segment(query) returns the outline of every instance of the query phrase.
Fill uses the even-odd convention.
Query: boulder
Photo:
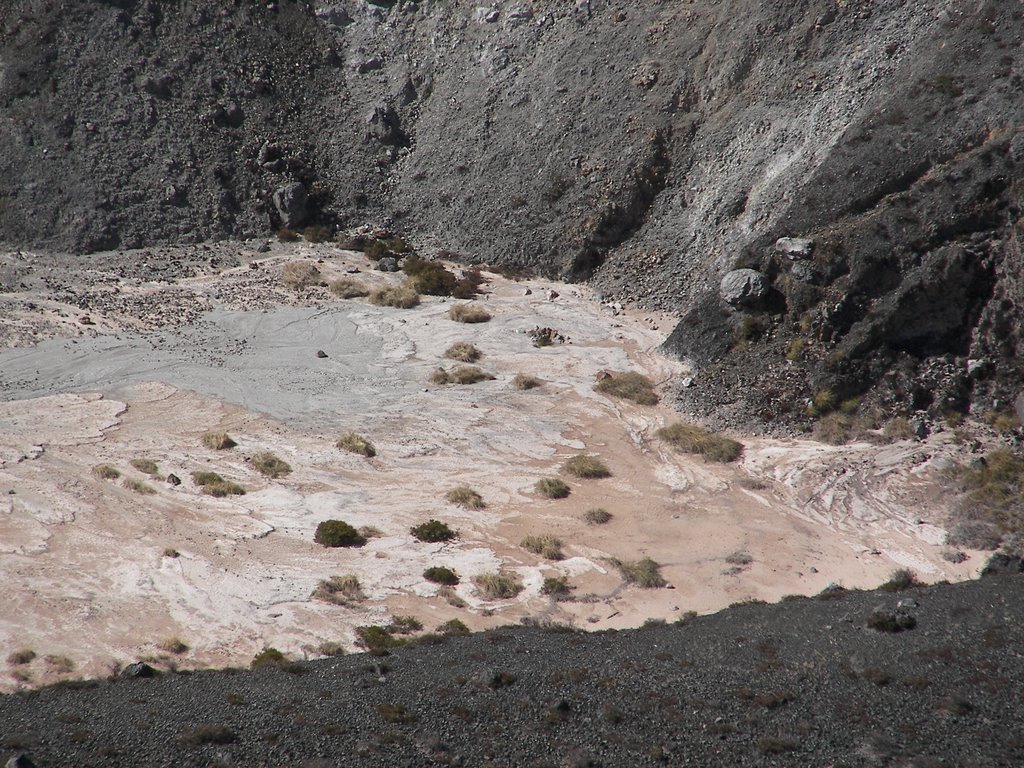
[[[782,237],[778,239],[775,244],[775,250],[785,255],[791,260],[804,259],[809,258],[813,251],[814,241],[810,239]]]
[[[280,218],[282,227],[295,228],[301,226],[308,217],[308,197],[306,189],[301,183],[293,182],[277,189],[273,194],[273,200],[274,206]]]
[[[36,764],[24,753],[13,755],[5,764],[5,768],[36,768]]]
[[[378,260],[376,266],[377,269],[382,272],[395,272],[399,271],[398,259],[385,256]]]
[[[368,137],[385,145],[398,146],[408,143],[401,129],[399,116],[391,105],[384,103],[379,103],[367,117]]]
[[[152,678],[157,675],[157,671],[151,666],[143,662],[136,662],[125,667],[121,673],[121,677],[126,678]]]
[[[744,268],[730,271],[722,278],[719,289],[720,297],[732,307],[752,307],[761,304],[767,297],[770,291],[770,286],[766,277],[756,270]]]

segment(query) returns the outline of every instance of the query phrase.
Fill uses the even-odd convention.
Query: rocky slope
[[[334,4],[17,0],[0,8],[0,180],[0,238],[9,244],[84,252],[152,243],[258,235],[282,226],[384,224],[407,233],[423,250],[449,249],[468,259],[521,264],[573,279],[591,278],[608,296],[676,313],[684,320],[667,346],[702,371],[682,400],[711,406],[729,422],[802,422],[806,397],[826,389],[839,401],[862,395],[886,412],[1004,409],[1012,403],[1021,374],[1019,183],[1023,159],[1022,9],[1016,2],[938,0],[730,0],[680,3],[548,2],[453,3],[346,0]],[[718,297],[718,279],[735,266],[753,267],[766,278],[761,302],[731,308]],[[773,246],[784,235],[814,240],[803,254],[779,253]]]
[[[1021,654],[1023,595],[1019,575],[897,592],[833,593],[830,600],[801,599],[774,606],[748,605],[682,623],[614,633],[564,633],[557,629],[507,629],[397,649],[384,658],[362,655],[239,672],[235,670],[74,684],[0,698],[0,758],[27,751],[36,765],[129,766],[289,765],[306,767],[403,765],[544,766],[890,766],[894,768],[1018,766],[1024,758],[1024,738],[1017,694],[1024,671]]]

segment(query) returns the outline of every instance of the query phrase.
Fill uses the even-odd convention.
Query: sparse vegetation
[[[409,615],[395,616],[387,627],[389,633],[402,635],[415,633],[423,629],[423,625],[421,621],[414,616]]]
[[[653,383],[644,375],[634,372],[625,372],[621,373],[610,374],[601,379],[595,388],[598,392],[642,405],[655,405],[659,399],[654,390]]]
[[[169,637],[160,642],[158,646],[163,652],[179,655],[185,653],[189,650],[189,646],[177,637]]]
[[[869,617],[866,625],[870,628],[880,632],[895,633],[913,629],[916,625],[916,620],[912,615],[906,614],[898,614],[890,611],[880,610],[876,610]]]
[[[423,573],[423,577],[428,581],[443,585],[454,586],[458,584],[460,580],[456,572],[448,567],[440,566],[433,566],[426,569]]]
[[[202,725],[194,728],[186,729],[179,734],[179,743],[184,746],[225,745],[237,742],[237,736],[230,728],[220,725]]]
[[[479,305],[469,303],[467,304],[457,304],[452,306],[449,311],[449,316],[453,321],[472,324],[488,322],[492,317],[488,311]]]
[[[830,389],[825,389],[817,390],[813,395],[810,402],[807,407],[807,412],[808,416],[816,418],[822,416],[835,410],[838,402],[835,393]]]
[[[466,624],[457,618],[453,618],[443,623],[436,628],[436,631],[448,636],[466,636],[470,634],[470,630]]]
[[[1009,449],[1002,448],[991,451],[981,460],[975,462],[969,467],[962,467],[952,473],[957,488],[962,494],[955,506],[955,522],[951,529],[948,544],[983,549],[994,549],[1002,538],[1011,533],[1020,531],[1024,523],[1024,456]]]
[[[566,576],[558,576],[556,577],[546,577],[541,588],[541,593],[551,597],[557,601],[567,598],[571,593],[572,588],[569,584]]]
[[[321,273],[314,263],[306,261],[296,261],[285,264],[281,271],[281,282],[287,287],[293,290],[298,290],[322,284],[323,280]]]
[[[602,525],[607,523],[612,519],[613,515],[603,508],[594,508],[584,512],[583,519],[588,523],[594,525]]]
[[[329,289],[332,294],[338,298],[343,299],[351,299],[369,296],[369,291],[363,283],[357,280],[350,278],[340,278],[334,280],[329,283]]]
[[[52,672],[59,674],[67,674],[73,671],[75,667],[74,663],[68,656],[51,654],[45,656],[44,660]]]
[[[842,445],[848,442],[851,437],[853,422],[852,418],[844,413],[830,413],[819,419],[814,426],[814,435],[819,441],[834,445]]]
[[[280,666],[287,663],[288,659],[282,652],[273,647],[267,647],[255,655],[250,665],[252,669],[264,668],[271,666]]]
[[[612,564],[619,570],[626,583],[635,585],[644,588],[655,588],[664,587],[667,583],[660,574],[660,565],[648,557],[633,561],[612,560]]]
[[[907,419],[903,417],[896,417],[887,422],[883,430],[883,437],[886,442],[896,442],[896,441],[913,439],[915,435],[914,431]]]
[[[448,502],[467,509],[476,510],[484,509],[486,505],[481,496],[477,491],[465,485],[461,485],[450,490],[446,493],[445,497]]]
[[[415,289],[421,294],[437,296],[447,296],[452,294],[458,284],[458,280],[455,275],[439,263],[426,260],[416,255],[411,255],[405,259],[402,268],[403,272],[408,275]]]
[[[480,593],[490,599],[508,599],[516,597],[523,589],[522,584],[514,577],[507,574],[491,572],[478,575],[473,580]]]
[[[236,447],[237,443],[228,433],[221,431],[210,431],[203,434],[201,440],[203,445],[213,450],[224,450]]]
[[[568,485],[558,478],[541,478],[535,485],[535,489],[541,496],[551,499],[559,499],[566,498],[570,493],[570,489]]]
[[[376,625],[356,627],[357,645],[373,655],[387,655],[392,648],[404,645],[407,641],[401,638],[396,638],[385,627]]]
[[[448,527],[446,524],[434,519],[431,519],[426,522],[411,528],[410,531],[415,538],[424,542],[434,543],[450,541],[458,536],[458,532]]]
[[[365,437],[355,432],[349,432],[339,437],[335,444],[337,448],[369,458],[376,456],[376,450],[372,443]]]
[[[365,595],[362,590],[360,582],[357,576],[352,574],[333,576],[328,579],[321,581],[312,594],[313,598],[343,606],[365,600]]]
[[[735,461],[742,455],[743,444],[729,438],[709,431],[699,426],[684,422],[678,422],[658,429],[655,434],[660,439],[668,443],[678,451],[700,455],[709,461],[725,463]]]
[[[607,466],[596,456],[585,454],[578,454],[565,461],[562,466],[562,471],[580,479],[598,479],[610,477],[611,473]]]
[[[467,363],[477,362],[483,354],[473,344],[463,341],[453,343],[445,352],[444,356],[449,359]]]
[[[893,592],[901,591],[913,587],[921,585],[913,571],[906,569],[897,569],[892,572],[889,579],[879,587],[881,590]]]
[[[462,365],[448,371],[440,367],[430,376],[430,381],[435,384],[442,385],[451,384],[468,385],[490,380],[494,380],[494,376],[475,366]]]
[[[159,469],[157,464],[153,460],[142,458],[131,459],[130,463],[132,467],[139,471],[154,477],[159,475]]]
[[[174,559],[180,557],[180,552],[172,547],[166,547],[162,553],[163,557]]]
[[[528,390],[541,386],[542,382],[536,377],[519,372],[513,379],[513,386],[519,390]]]
[[[245,495],[245,489],[237,483],[225,480],[217,473],[209,471],[194,471],[192,475],[193,482],[197,485],[201,487],[203,493],[217,498],[223,498],[232,495]]]
[[[526,536],[520,543],[521,547],[546,559],[556,561],[561,560],[565,557],[562,551],[562,541],[556,537],[548,534],[543,535],[534,535]]]
[[[321,243],[329,241],[332,236],[331,230],[327,227],[320,225],[313,225],[305,228],[302,233],[304,239],[310,243]]]
[[[114,467],[108,464],[101,464],[93,467],[93,472],[100,478],[106,480],[112,480],[117,479],[121,476],[121,472]]]
[[[292,469],[290,465],[272,453],[268,452],[263,452],[252,457],[251,462],[254,468],[263,475],[271,479],[277,479],[285,476],[291,473]]]
[[[376,710],[386,722],[397,724],[408,724],[416,721],[416,716],[401,704],[389,703],[376,704]]]
[[[744,567],[751,564],[753,562],[753,558],[748,553],[741,551],[738,551],[731,553],[725,557],[725,562],[732,565],[740,567]]]
[[[7,656],[6,660],[8,664],[14,666],[30,664],[36,657],[37,655],[33,649],[20,649],[12,652]]]
[[[362,546],[366,541],[352,525],[340,520],[327,520],[318,524],[314,537],[315,542],[326,547],[355,547]]]
[[[370,301],[373,305],[405,309],[413,308],[420,303],[420,295],[410,283],[406,282],[399,286],[389,286],[373,291],[370,295]]]
[[[125,478],[123,481],[123,486],[132,491],[141,495],[152,495],[156,493],[155,489],[143,482],[132,478]]]
[[[276,233],[278,240],[282,242],[297,242],[300,238],[300,234],[286,227],[281,227]]]
[[[800,358],[807,343],[802,338],[792,338],[787,344],[785,355],[786,359],[790,361],[795,361]]]
[[[331,641],[324,641],[317,649],[321,655],[329,657],[339,657],[347,655],[347,650],[343,644]]]

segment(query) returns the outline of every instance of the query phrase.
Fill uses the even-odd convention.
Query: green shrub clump
[[[448,586],[456,586],[460,581],[459,577],[455,571],[447,567],[441,566],[433,566],[426,569],[423,573],[423,577],[430,582]]]
[[[159,471],[158,466],[153,460],[142,458],[137,458],[130,461],[131,466],[137,470],[151,476],[159,476]]]
[[[251,668],[255,669],[270,666],[280,666],[288,662],[287,657],[277,649],[272,647],[267,647],[257,654],[251,662]]]
[[[355,432],[349,432],[339,437],[335,444],[337,448],[369,458],[376,456],[376,450],[372,443],[365,437]]]
[[[628,561],[612,560],[613,565],[617,567],[626,582],[644,588],[653,588],[664,587],[667,582],[660,576],[660,566],[648,556],[636,561]]]
[[[272,479],[277,479],[285,476],[291,473],[292,469],[290,465],[272,453],[268,452],[264,452],[254,456],[251,461],[255,469],[265,476]]]
[[[525,588],[516,578],[508,574],[496,573],[485,573],[474,577],[474,583],[483,595],[491,599],[509,599],[518,595]]]
[[[625,372],[604,376],[596,386],[596,391],[615,397],[631,401],[640,405],[655,405],[660,400],[655,392],[653,384],[647,377],[635,372]]]
[[[315,542],[326,547],[358,547],[366,543],[366,539],[351,525],[341,520],[327,520],[318,524],[314,537]]]
[[[671,425],[658,429],[655,434],[659,439],[663,440],[679,451],[703,456],[708,461],[727,463],[737,460],[742,454],[743,445],[735,440],[716,434],[696,425],[683,422],[677,422]]]
[[[564,557],[562,550],[562,541],[556,537],[546,534],[544,535],[531,535],[526,537],[521,541],[520,546],[529,551],[546,559],[555,561],[562,560]]]
[[[608,523],[613,518],[612,514],[603,508],[593,508],[584,513],[583,518],[588,524],[599,525]]]
[[[598,479],[610,477],[611,473],[607,466],[596,456],[584,454],[579,454],[568,459],[562,466],[562,470],[567,473],[578,478],[585,479]]]
[[[568,485],[558,478],[543,478],[535,483],[535,489],[541,496],[551,499],[559,499],[566,498],[570,493],[570,489]]]
[[[450,541],[458,536],[457,532],[438,520],[433,519],[411,528],[410,531],[415,538],[424,542],[434,543]]]
[[[363,648],[373,655],[387,655],[390,649],[403,645],[408,641],[404,639],[394,637],[386,627],[374,625],[356,627],[357,645]]]
[[[465,485],[460,485],[448,491],[445,496],[446,500],[451,503],[467,509],[477,510],[484,509],[486,505],[481,496],[477,491]]]

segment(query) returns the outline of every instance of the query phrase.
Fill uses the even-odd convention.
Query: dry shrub
[[[322,284],[323,279],[318,267],[313,263],[305,261],[296,261],[285,264],[281,271],[281,282],[287,287],[294,290],[298,290]]]
[[[430,378],[431,383],[440,385],[451,384],[468,385],[495,379],[492,375],[475,366],[458,366],[450,371],[440,368],[434,371]]]
[[[516,374],[513,380],[513,386],[519,390],[527,390],[539,387],[542,383],[540,379],[520,372]]]
[[[583,518],[589,524],[599,525],[608,523],[613,518],[612,514],[603,508],[593,508],[584,513]]]
[[[268,452],[263,452],[252,457],[251,461],[254,468],[263,475],[271,479],[275,479],[286,476],[291,473],[292,469],[290,465],[272,453]]]
[[[883,430],[883,437],[886,442],[893,442],[912,439],[916,436],[912,427],[907,419],[903,417],[896,417],[887,422]]]
[[[473,580],[480,593],[490,599],[508,599],[516,597],[525,587],[512,575],[492,572],[478,575]]]
[[[177,655],[183,654],[189,650],[189,646],[177,637],[171,637],[165,639],[159,643],[158,647],[165,652]]]
[[[453,343],[444,354],[446,358],[462,362],[469,363],[476,362],[481,357],[481,353],[473,344],[463,341]]]
[[[10,653],[7,657],[7,663],[12,666],[29,664],[35,659],[37,654],[31,649],[20,649]]]
[[[130,465],[137,470],[151,476],[155,476],[159,475],[159,469],[157,464],[153,460],[142,458],[138,458],[130,460]]]
[[[824,416],[815,423],[814,430],[814,435],[819,441],[834,445],[843,445],[851,439],[852,434],[853,420],[849,415],[842,413],[831,413]]]
[[[343,606],[365,600],[365,595],[362,590],[358,577],[352,574],[340,576],[333,576],[326,580],[322,580],[312,594],[313,598]]]
[[[235,447],[237,444],[228,433],[220,431],[210,431],[203,434],[201,440],[203,445],[213,450],[223,450]]]
[[[559,499],[567,497],[570,493],[570,489],[568,485],[558,478],[543,478],[535,483],[535,489],[541,496],[551,499]]]
[[[562,471],[581,479],[598,479],[610,477],[611,473],[605,464],[596,456],[585,454],[579,454],[566,460],[562,466]]]
[[[369,291],[363,283],[351,278],[340,278],[330,282],[329,287],[330,292],[335,296],[341,299],[350,299],[362,297],[369,295]]]
[[[99,478],[107,480],[113,480],[118,478],[121,476],[121,472],[114,467],[108,464],[100,464],[93,468],[93,471]]]
[[[363,436],[354,432],[349,432],[339,437],[336,443],[336,447],[342,450],[361,455],[368,458],[376,456],[376,450],[372,443]]]
[[[406,309],[412,308],[420,304],[420,295],[410,283],[406,282],[399,286],[389,286],[373,291],[370,295],[370,302],[375,305]]]
[[[564,559],[564,555],[562,551],[562,541],[552,535],[546,534],[544,535],[533,535],[527,536],[521,541],[520,546],[528,551],[549,560],[558,561]]]
[[[224,498],[228,496],[241,495],[245,495],[246,491],[242,486],[234,482],[220,479],[202,483],[196,483],[201,485],[202,493],[217,498]]]
[[[993,549],[1006,534],[1020,530],[1024,522],[1024,456],[1009,449],[1002,448],[991,451],[981,460],[966,468],[961,468],[953,473],[957,488],[962,494],[954,508],[955,525],[951,528],[948,544],[973,548]]]
[[[132,478],[124,478],[123,483],[124,487],[136,493],[143,495],[152,495],[156,493],[155,489],[143,482]]]
[[[626,582],[644,588],[655,588],[664,587],[667,583],[660,574],[660,566],[648,556],[639,560],[631,561],[611,560],[612,564],[618,569]]]
[[[743,444],[721,435],[713,433],[699,426],[684,422],[677,422],[671,425],[658,429],[655,435],[669,444],[679,451],[703,456],[706,460],[725,463],[735,461],[742,455]]]
[[[451,503],[467,509],[477,510],[484,509],[486,505],[481,496],[477,491],[465,485],[460,485],[448,491],[445,496],[446,500]]]
[[[468,323],[481,323],[489,321],[492,317],[490,313],[482,307],[476,304],[469,303],[467,304],[458,304],[451,307],[449,311],[449,318],[457,322]]]
[[[642,405],[655,405],[659,399],[649,378],[636,372],[624,372],[607,375],[599,381],[595,388],[598,392],[633,402]]]

